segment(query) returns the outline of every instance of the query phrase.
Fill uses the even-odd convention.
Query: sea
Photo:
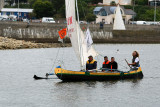
[[[132,52],[136,50],[140,55],[140,64],[144,75],[144,79],[131,79],[127,80],[107,81],[98,81],[68,82],[64,82],[59,79],[55,75],[48,77],[52,79],[35,80],[32,75],[36,75],[41,77],[45,77],[45,74],[54,72],[54,68],[60,64],[64,69],[73,70],[80,70],[80,63],[74,52],[73,47],[57,48],[28,49],[12,50],[1,50],[0,53],[0,107],[160,107],[160,48],[160,44],[95,44],[94,47],[99,54],[99,56],[95,58],[98,63],[98,68],[102,67],[103,60],[103,56],[114,57],[118,64],[118,69],[125,71],[130,70],[125,61],[126,58],[130,63],[132,59]]]

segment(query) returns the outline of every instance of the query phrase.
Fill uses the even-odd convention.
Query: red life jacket
[[[109,64],[110,63],[109,59],[106,63],[104,60],[103,64]]]

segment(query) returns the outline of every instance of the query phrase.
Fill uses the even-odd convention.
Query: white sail
[[[66,6],[66,17],[67,21],[68,35],[70,38],[72,44],[72,48],[73,47],[76,54],[80,61],[82,66],[84,66],[85,65],[87,60],[88,60],[88,56],[92,55],[94,57],[98,55],[98,54],[91,45],[90,49],[87,48],[87,44],[85,40],[85,36],[79,25],[76,20],[75,9],[75,0],[65,0]]]
[[[88,43],[86,41],[86,37],[80,27],[78,23],[77,25],[77,29],[81,30],[80,31],[81,43],[78,45],[81,45],[81,55],[80,53],[81,59],[81,65],[85,66],[83,65],[85,65],[87,60],[88,60],[88,56],[93,55],[91,56],[96,57],[98,54],[93,47],[94,46],[90,46],[89,50],[88,47]]]
[[[80,54],[79,39],[77,34],[76,23],[75,8],[75,0],[65,0],[66,10],[66,15],[67,25],[68,35],[71,41],[72,47],[73,47],[76,54],[80,61],[80,56],[79,52]]]
[[[115,18],[113,28],[113,30],[126,30],[123,20],[120,8],[119,3],[116,9]]]

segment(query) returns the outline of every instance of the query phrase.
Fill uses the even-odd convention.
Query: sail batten
[[[92,55],[94,57],[98,55],[98,54],[91,45],[89,49],[88,49],[87,45],[88,45],[86,41],[85,40],[85,36],[83,32],[80,27],[80,26],[76,20],[76,14],[75,7],[76,9],[75,2],[76,4],[75,0],[65,0],[66,8],[66,17],[67,21],[68,35],[71,41],[72,47],[73,47],[75,52],[81,63],[81,66],[84,66],[85,65],[87,60],[88,60],[88,56]],[[78,16],[78,13],[77,14]]]

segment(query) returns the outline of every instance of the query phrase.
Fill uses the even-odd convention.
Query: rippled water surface
[[[35,73],[39,76],[44,76],[48,72],[53,71],[54,66],[61,64],[64,68],[72,70],[79,70],[79,63],[76,57],[72,48],[68,48],[60,49],[56,48],[44,49],[34,49],[14,50],[10,50],[0,51],[0,107],[91,107],[130,107],[159,107],[160,105],[160,48],[159,44],[121,44],[102,44],[100,45],[95,45],[96,50],[102,55],[106,55],[110,57],[114,56],[119,64],[119,69],[125,70],[129,69],[125,63],[124,59],[128,59],[130,62],[132,58],[131,55],[132,51],[137,50],[140,54],[140,63],[144,74],[144,78],[140,80],[121,80],[117,81],[91,82],[62,82],[55,76],[51,77],[55,79],[43,80],[35,80],[32,78]],[[100,67],[104,59],[100,56],[95,59],[98,61]],[[58,50],[59,50],[59,54],[57,55]]]

